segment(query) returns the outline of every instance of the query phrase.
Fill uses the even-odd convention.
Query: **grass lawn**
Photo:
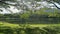
[[[11,24],[11,23],[7,23],[7,22],[0,22],[0,26],[7,26],[7,27],[11,27],[11,28],[20,28],[21,26],[20,25],[25,25],[25,26],[27,25],[28,27],[30,26],[30,27],[40,27],[41,28],[41,27],[46,27],[46,26],[60,26],[60,24]],[[30,25],[28,26],[28,25]]]
[[[50,34],[60,34],[60,24],[12,24],[7,22],[0,22],[0,34],[8,34],[9,32],[10,34],[17,34],[20,33],[20,34],[27,34],[27,33],[30,34],[30,32],[32,32],[32,34],[34,33],[35,34],[35,33],[38,33],[39,34],[41,33],[41,34],[43,33],[44,34],[47,33],[48,34],[50,33]],[[36,29],[36,27],[39,27]],[[34,31],[33,33],[32,31]],[[29,31],[29,30],[31,30]],[[49,27],[50,26],[50,27]],[[53,27],[52,26],[53,26]],[[54,27],[55,26],[55,27]],[[57,27],[56,27],[57,26]],[[23,28],[22,27],[23,27]],[[22,28],[22,29],[21,29]],[[49,30],[50,30],[50,31]],[[29,32],[29,33],[28,32]],[[56,33],[57,32],[57,33]]]

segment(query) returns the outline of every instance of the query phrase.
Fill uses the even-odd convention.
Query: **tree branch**
[[[2,3],[6,5],[8,5],[15,6],[15,5],[7,3],[4,1],[0,1],[0,3]]]

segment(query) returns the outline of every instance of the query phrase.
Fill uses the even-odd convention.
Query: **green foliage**
[[[8,23],[8,25],[6,25],[7,23],[4,22],[4,23],[2,23],[0,22],[0,34],[60,34],[60,26],[57,26],[58,24],[56,25],[56,24],[54,25],[53,24],[51,25],[50,23],[49,25],[46,26],[41,26],[41,25],[37,26],[38,24],[34,26],[32,26],[30,27],[30,25],[33,25],[33,24],[30,24],[30,25],[26,24],[27,26],[24,26],[24,27],[23,26],[21,27],[21,25],[23,25],[22,23],[21,25],[17,27],[18,24],[10,24]],[[36,28],[35,26],[37,26]],[[41,26],[40,28],[39,26]],[[29,26],[27,27],[27,26]],[[42,24],[43,25],[43,24]],[[50,26],[49,26],[50,25]],[[22,27],[23,27],[23,28]]]
[[[30,15],[30,13],[24,13],[20,15],[20,18],[28,19]]]
[[[0,13],[0,21],[5,21],[11,23],[43,23],[47,24],[48,23],[53,23],[51,22],[55,23],[59,23],[60,21],[59,22],[60,18],[60,11],[56,9],[44,8],[39,9],[41,10],[35,11],[33,14],[33,11],[27,11],[22,14],[7,14],[1,15]]]

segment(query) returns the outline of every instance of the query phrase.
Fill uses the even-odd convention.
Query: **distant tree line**
[[[33,13],[31,12],[26,12],[22,14],[0,14],[0,21],[5,21],[11,23],[24,23],[22,24],[27,23],[32,23],[30,24],[37,23],[41,23],[45,24],[49,24],[53,23],[51,24],[58,23],[60,22],[60,14],[58,13],[56,13],[52,14],[54,13],[50,13],[44,12],[46,13],[43,12],[37,11]],[[37,12],[38,12],[38,13],[37,14]]]

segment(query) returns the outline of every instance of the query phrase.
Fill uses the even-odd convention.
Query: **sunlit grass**
[[[30,24],[30,26],[35,27],[41,27],[39,28],[43,27],[52,26],[60,26],[60,24]]]
[[[0,26],[2,26],[14,28],[20,28],[21,26],[19,25],[22,25],[27,26],[25,25],[29,26],[28,25],[31,27],[40,27],[41,28],[49,26],[60,26],[60,24],[13,24],[6,22],[0,22]]]
[[[43,33],[44,34],[46,32],[49,34],[49,33],[53,33],[54,32],[54,34],[56,33],[55,30],[57,30],[57,33],[60,32],[59,26],[60,27],[60,24],[27,24],[27,23],[26,24],[12,24],[12,23],[8,23],[8,22],[0,22],[0,30],[3,30],[0,32],[0,34],[5,34],[5,33],[14,33],[14,34],[17,34],[17,32],[21,34],[24,34],[29,32],[30,33],[30,31],[33,33]],[[32,30],[36,31],[36,32],[32,32]],[[46,31],[45,29],[47,29]],[[25,32],[27,30],[27,32]],[[49,32],[48,30],[50,30]],[[5,33],[3,31],[5,31]],[[37,32],[38,30],[39,32]],[[21,29],[21,28],[23,28]],[[29,31],[29,30],[31,30]],[[9,32],[9,31],[11,31]],[[37,29],[36,28],[37,28]],[[59,31],[58,30],[59,30]]]
[[[0,22],[0,26],[1,26],[5,27],[3,26],[8,27],[14,28],[18,28],[21,27],[17,24],[11,24],[7,22]]]

